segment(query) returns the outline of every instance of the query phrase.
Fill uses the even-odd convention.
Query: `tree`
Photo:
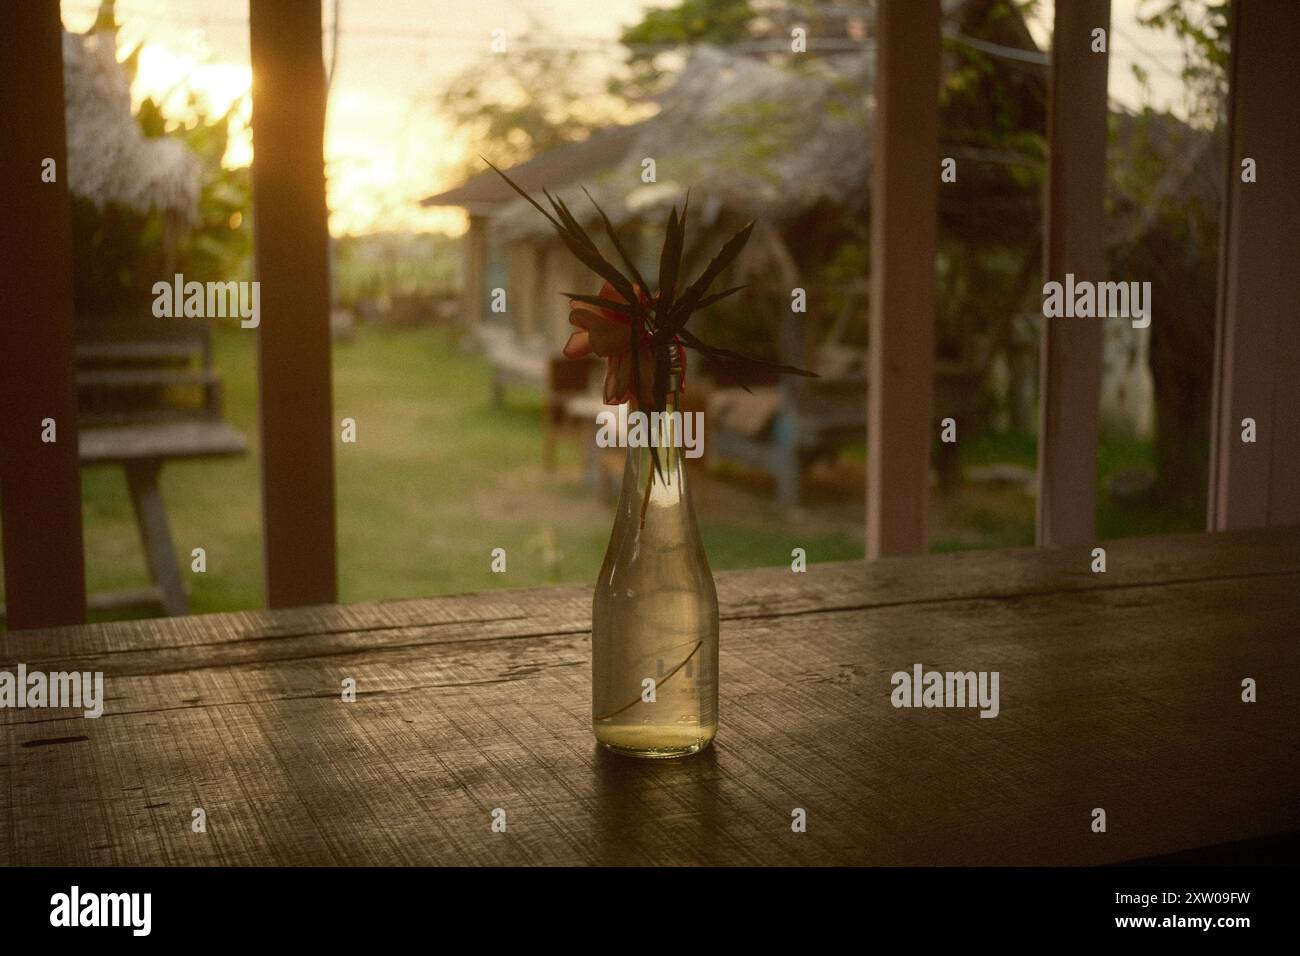
[[[228,147],[230,123],[243,106],[243,98],[233,101],[224,114],[210,117],[202,108],[196,97],[191,96],[189,104],[193,120],[169,133],[165,132],[166,122],[158,105],[151,98],[142,101],[138,118],[147,135],[170,135],[179,138],[200,159],[202,174],[199,201],[199,221],[180,240],[177,252],[178,264],[182,271],[200,281],[232,278],[249,273],[252,248],[251,214],[252,210],[250,171],[248,167],[227,168],[222,161]]]
[[[108,315],[138,311],[148,305],[157,278],[179,272],[198,281],[232,278],[246,270],[251,247],[251,190],[247,168],[229,169],[221,165],[228,141],[229,122],[243,103],[237,100],[223,116],[208,116],[192,94],[188,106],[192,117],[185,124],[173,125],[154,99],[145,98],[132,118],[123,102],[123,124],[135,123],[146,139],[168,138],[180,141],[198,160],[200,175],[197,221],[182,226],[174,214],[151,207],[132,208],[113,202],[97,202],[85,196],[72,195],[74,303],[79,314]],[[117,37],[110,3],[103,4],[97,23],[102,37]],[[139,46],[120,62],[128,77],[134,76]]]
[[[1227,92],[1227,74],[1229,58],[1229,2],[1222,0],[1141,0],[1137,21],[1146,28],[1171,31],[1182,45],[1183,63],[1181,74],[1188,96],[1188,118],[1193,124],[1209,128],[1217,127],[1224,117]]]
[[[1137,119],[1139,129],[1128,151],[1135,159],[1124,172],[1126,190],[1143,209],[1147,227],[1135,243],[1112,250],[1112,268],[1118,274],[1138,276],[1152,282],[1153,315],[1148,363],[1152,375],[1155,410],[1154,447],[1159,489],[1166,501],[1190,507],[1204,502],[1207,487],[1220,213],[1216,189],[1187,189],[1185,181],[1220,183],[1228,67],[1228,3],[1178,0],[1143,0],[1138,21],[1147,28],[1172,32],[1182,46],[1187,125],[1148,106]],[[1174,163],[1136,161],[1138,155],[1178,157]],[[1170,182],[1170,167],[1184,163],[1184,181]]]
[[[941,191],[938,267],[938,357],[965,372],[986,370],[995,351],[1036,349],[1036,341],[1016,342],[1017,323],[1033,296],[1041,259],[1041,186],[1044,173],[1045,87],[1041,66],[996,56],[950,38],[944,40],[946,70],[942,92],[942,155],[957,157],[962,173]],[[796,71],[814,57],[860,56],[859,41],[869,34],[862,2],[769,2],[761,5],[744,0],[684,0],[675,6],[648,11],[642,21],[623,32],[631,74],[624,91],[652,92],[664,86],[675,54],[685,47],[707,43],[739,47],[747,54],[785,61]],[[784,224],[785,243],[801,275],[822,289],[826,314],[861,314],[860,280],[868,274],[869,258],[867,219],[848,197],[833,208],[816,208],[798,220]],[[1033,4],[1010,0],[969,0],[956,11],[958,33],[1020,50],[1032,45],[1023,15]],[[763,303],[749,301],[732,309],[749,315],[726,316],[727,331],[753,339]],[[806,25],[812,38],[806,55],[791,56],[791,28]],[[835,327],[846,343],[865,345],[866,322]],[[955,458],[940,461],[945,477],[954,477]],[[1032,372],[1034,362],[1021,363]]]
[[[621,43],[628,49],[628,76],[611,82],[611,89],[628,98],[644,97],[660,90],[668,73],[661,62],[661,56],[674,50],[699,44],[729,45],[751,37],[757,16],[749,0],[684,0],[676,6],[648,10],[641,21],[622,32]]]
[[[436,99],[437,111],[448,118],[470,140],[463,171],[465,176],[483,171],[480,155],[504,169],[553,148],[585,139],[596,129],[622,121],[629,105],[622,97],[605,89],[605,74],[590,62],[588,53],[577,49],[528,44],[516,38],[504,52],[487,54],[455,76]],[[528,34],[539,35],[542,28],[535,26]]]

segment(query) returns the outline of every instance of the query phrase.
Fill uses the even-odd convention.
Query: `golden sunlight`
[[[210,116],[220,116],[238,104],[231,118],[230,140],[222,163],[230,168],[251,163],[252,149],[250,126],[251,100],[248,95],[251,83],[251,69],[246,65],[202,61],[193,53],[178,53],[158,43],[146,42],[140,51],[137,73],[132,88],[133,109],[145,99],[151,98],[158,102],[167,116],[177,122],[191,121],[199,110]]]
[[[447,185],[439,180],[438,170],[452,168],[464,148],[454,131],[415,98],[391,95],[383,89],[359,84],[353,87],[338,86],[331,91],[325,140],[325,154],[331,232],[336,235],[397,231],[460,233],[465,227],[463,214],[453,209],[423,209],[418,200]],[[222,161],[230,169],[250,164],[253,158],[249,64],[216,58],[215,45],[203,29],[164,32],[171,43],[140,37],[133,21],[124,22],[118,54],[123,59],[139,46],[136,72],[131,90],[133,110],[149,97],[159,103],[172,124],[190,123],[200,114],[215,118],[234,108],[230,121],[230,140]],[[64,15],[69,30],[85,31],[93,21],[93,15],[75,11]]]
[[[339,235],[394,230],[461,232],[464,216],[453,210],[424,210],[418,200],[431,191],[430,172],[455,158],[447,144],[454,139],[452,131],[435,117],[418,112],[410,102],[384,97],[365,87],[333,91],[327,116],[325,152],[332,233]],[[142,48],[132,94],[134,107],[149,96],[162,104],[165,113],[179,123],[193,119],[198,109],[210,116],[221,115],[237,104],[231,119],[231,139],[222,163],[229,167],[248,165],[253,157],[249,66],[201,60],[190,52],[180,53],[150,41]]]

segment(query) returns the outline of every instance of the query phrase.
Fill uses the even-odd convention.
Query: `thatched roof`
[[[826,200],[841,206],[848,202],[865,202],[870,140],[870,54],[813,60],[796,67],[731,54],[717,48],[699,47],[672,88],[664,94],[658,115],[631,128],[630,145],[615,161],[575,182],[549,183],[577,213],[591,208],[579,185],[585,185],[616,225],[641,215],[652,215],[683,199],[689,187],[697,207],[723,205],[741,215],[782,223]],[[548,224],[520,199],[503,207],[492,223],[493,239],[508,242],[544,233]],[[643,160],[654,159],[656,182],[642,182]]]
[[[595,174],[620,161],[635,140],[640,124],[610,127],[596,131],[588,139],[546,151],[531,159],[510,168],[511,179],[530,192],[559,188]],[[490,214],[519,199],[517,195],[493,170],[486,169],[454,188],[425,198],[420,202],[424,207],[451,206],[464,208],[472,214]]]
[[[201,168],[198,159],[180,142],[167,138],[146,138],[132,114],[127,69],[116,60],[116,36],[110,30],[93,30],[86,34],[63,33],[63,52],[68,163],[67,181],[72,194],[91,200],[98,207],[113,203],[144,213],[153,208],[177,214],[184,223],[197,218]]]
[[[660,100],[661,112],[643,123],[601,131],[586,142],[541,155],[508,171],[533,194],[545,188],[559,193],[577,215],[595,217],[579,186],[585,185],[617,225],[644,214],[662,215],[669,204],[681,202],[689,186],[694,206],[706,219],[719,209],[779,224],[798,217],[824,202],[849,211],[866,205],[873,105],[874,44],[866,43],[861,51],[814,57],[754,58],[706,46],[693,48],[686,68]],[[514,198],[489,170],[455,189],[424,200],[425,205],[458,205],[492,215],[491,235],[496,242],[510,242],[547,234],[548,226],[536,211]],[[988,27],[989,0],[941,0],[944,32],[958,34],[971,22],[985,32],[996,27],[997,40],[1037,53],[1023,20],[1016,16]],[[642,161],[655,160],[656,183],[642,183]]]

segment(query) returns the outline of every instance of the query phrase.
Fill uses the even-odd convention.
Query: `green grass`
[[[1036,467],[1037,453],[1037,440],[1035,435],[1023,432],[1010,432],[1004,433],[985,431],[959,443],[959,455],[963,467],[999,464],[1014,464],[1032,469]]]
[[[613,507],[583,485],[576,447],[561,442],[559,471],[547,476],[541,466],[540,400],[536,391],[516,389],[500,409],[489,401],[489,370],[483,358],[461,351],[447,334],[429,329],[366,329],[351,342],[334,346],[334,419],[356,419],[357,442],[335,444],[339,597],[346,602],[595,580],[608,538]],[[251,452],[242,459],[168,463],[162,474],[162,488],[194,613],[260,607],[264,604],[254,336],[232,325],[217,329],[216,362],[225,379],[225,417],[250,439]],[[859,446],[840,455],[848,476],[830,498],[790,516],[733,480],[710,479],[700,515],[702,536],[714,570],[786,564],[794,547],[804,547],[811,562],[862,557],[861,481],[850,474],[865,465],[865,449]],[[123,476],[117,467],[83,471],[83,509],[88,589],[92,591],[143,586],[148,579]],[[957,496],[935,502],[932,551],[1021,546],[1034,542],[1034,501],[1025,489],[965,483]],[[1115,468],[1151,468],[1150,444],[1104,435],[1098,465],[1101,494],[1098,521],[1100,538],[1202,528],[1201,508],[1175,508],[1148,501],[1110,501],[1104,480]],[[1035,467],[1033,435],[976,436],[961,447],[963,465],[1013,463]],[[207,549],[207,573],[191,572],[189,553],[197,546]],[[491,552],[506,548],[508,573],[491,573]]]
[[[1176,503],[1161,500],[1158,491],[1134,498],[1115,498],[1109,492],[1109,480],[1116,472],[1130,470],[1157,472],[1151,441],[1103,429],[1099,439],[1097,470],[1098,495],[1097,534],[1099,541],[1124,537],[1205,530],[1204,502]],[[965,488],[963,494],[944,508],[942,526],[960,531],[942,530],[933,536],[931,551],[1030,546],[1035,541],[1035,501],[1031,494],[1005,488],[1002,493],[975,493]],[[963,467],[1013,463],[1032,470],[1037,468],[1037,439],[1033,434],[1014,432],[1010,433],[982,433],[961,444],[960,456]]]
[[[435,331],[368,331],[354,345],[336,350],[335,375],[336,416],[357,419],[358,442],[340,446],[336,457],[341,598],[346,601],[595,580],[613,522],[611,509],[581,483],[577,449],[561,442],[557,476],[546,476],[541,467],[541,405],[536,391],[516,389],[500,409],[490,404],[488,368],[481,358],[461,353]],[[861,544],[838,534],[805,535],[796,528],[757,521],[740,527],[702,518],[702,532],[715,569],[782,563],[796,544],[823,560],[862,554]],[[507,573],[491,572],[491,552],[499,546],[507,551]]]
[[[191,609],[195,612],[260,607],[264,602],[262,580],[260,476],[256,460],[257,421],[254,335],[234,327],[220,327],[215,337],[215,361],[225,380],[225,417],[250,439],[251,454],[240,459],[170,462],[162,470],[161,486],[185,583],[191,589]],[[148,575],[121,468],[99,467],[82,471],[83,528],[88,591],[94,592],[147,585]],[[190,552],[198,546],[206,549],[207,573],[190,571]]]
[[[348,602],[593,580],[603,558],[613,511],[581,483],[577,448],[561,443],[558,473],[548,477],[541,467],[541,406],[537,391],[514,389],[501,409],[490,404],[488,367],[482,358],[462,352],[447,335],[433,330],[363,328],[353,342],[334,346],[334,418],[357,421],[357,442],[335,444],[337,529],[340,599]],[[162,474],[162,490],[194,613],[261,607],[264,603],[254,335],[225,325],[215,335],[215,361],[225,380],[225,417],[250,439],[250,454],[240,459],[168,463]],[[83,471],[83,511],[88,588],[91,592],[146,585],[148,577],[121,469],[97,468]],[[765,514],[740,521],[729,515],[714,521],[702,514],[702,532],[714,569],[788,563],[793,546],[805,547],[812,561],[862,556],[860,535],[808,531]],[[190,551],[197,546],[207,549],[207,573],[190,571]],[[507,573],[491,573],[491,551],[506,548]]]

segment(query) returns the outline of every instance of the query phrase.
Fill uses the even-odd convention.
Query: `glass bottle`
[[[656,472],[649,447],[634,447],[630,439],[617,514],[593,598],[592,659],[593,730],[598,741],[611,750],[641,757],[677,757],[697,752],[710,744],[717,728],[719,614],[715,586],[699,534],[688,486],[680,434],[679,393],[680,369],[671,370],[666,413],[648,422],[643,434],[656,437],[659,468]]]

